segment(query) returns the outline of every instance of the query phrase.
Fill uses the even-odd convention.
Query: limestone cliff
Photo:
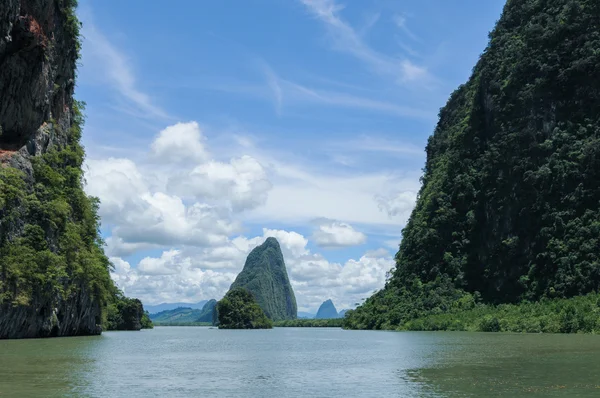
[[[261,245],[252,250],[247,259],[243,269],[231,286],[231,290],[241,287],[251,292],[259,305],[268,317],[274,321],[292,319],[297,319],[297,307],[294,293],[288,277],[285,264],[279,243],[275,238],[270,237]]]
[[[76,0],[1,0],[0,5],[0,338],[18,338],[101,334],[104,310],[116,290],[109,276],[110,263],[103,252],[98,230],[97,201],[86,196],[83,190],[83,149],[79,143],[83,121],[80,104],[73,100],[76,64],[79,50],[79,23],[74,12]]]
[[[322,303],[318,310],[317,315],[316,313],[315,319],[334,319],[339,317],[337,310],[331,299],[329,299]]]

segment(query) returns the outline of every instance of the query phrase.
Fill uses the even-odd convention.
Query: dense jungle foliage
[[[562,313],[559,303],[578,311],[595,309],[593,299],[557,300],[597,292],[600,284],[600,3],[596,0],[509,0],[469,81],[456,90],[439,114],[439,122],[427,145],[427,158],[417,203],[404,230],[394,269],[385,287],[345,317],[345,328],[429,328],[423,322],[455,319],[469,330],[477,314],[489,313],[499,320],[499,330],[516,330],[509,318],[530,317],[529,309],[539,317],[549,315],[548,308]],[[545,331],[595,330],[596,326],[575,327],[545,326],[539,320],[539,328]],[[441,314],[468,311],[456,318]],[[500,305],[525,303],[522,309]]]
[[[269,329],[273,327],[273,323],[265,314],[256,301],[252,293],[244,288],[236,288],[231,290],[217,303],[218,325],[219,329]]]
[[[26,183],[24,173],[9,167],[0,167],[0,215],[3,227],[0,236],[0,269],[2,273],[0,280],[0,302],[29,306],[32,298],[66,296],[79,287],[77,282],[81,281],[87,285],[94,296],[106,306],[114,291],[109,272],[111,265],[103,250],[103,244],[99,233],[98,200],[87,196],[83,189],[83,172],[81,168],[85,152],[80,144],[82,121],[81,104],[76,104],[74,113],[76,117],[68,134],[68,144],[65,148],[53,149],[42,155],[32,158],[34,185],[31,190]],[[7,232],[18,229],[22,224],[24,235],[14,238]]]

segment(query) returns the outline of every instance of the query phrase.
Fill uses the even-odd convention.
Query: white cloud
[[[420,41],[418,37],[410,30],[407,24],[407,19],[405,15],[397,14],[393,15],[393,20],[397,27],[401,29],[408,37],[414,41]]]
[[[326,218],[361,224],[378,225],[402,226],[405,214],[396,209],[400,202],[389,201],[397,196],[385,195],[391,187],[405,191],[416,192],[419,188],[419,172],[402,175],[378,172],[363,174],[328,175],[310,171],[298,166],[272,161],[269,168],[273,173],[273,187],[268,196],[264,206],[259,207],[246,214],[245,219],[257,222],[275,221],[292,223],[305,223],[317,218]],[[409,213],[414,203],[405,208]]]
[[[388,102],[341,92],[311,88],[301,84],[279,77],[266,62],[261,61],[260,65],[270,91],[274,99],[277,114],[281,114],[284,105],[318,104],[342,108],[358,109],[383,113],[391,115],[410,117],[418,119],[435,119],[435,114],[430,111],[409,106],[400,105],[393,102]],[[397,64],[394,68],[406,72],[400,77],[406,81],[419,77],[416,69],[426,74],[426,70],[413,65],[410,61],[406,60]],[[254,94],[263,96],[259,88]],[[226,88],[227,92],[232,89]]]
[[[313,233],[312,238],[320,247],[333,248],[346,247],[360,245],[366,242],[367,236],[361,232],[357,231],[349,224],[333,220],[322,219],[317,221],[318,227]]]
[[[416,203],[417,195],[416,191],[402,191],[386,196],[377,195],[376,198],[379,204],[379,208],[387,213],[390,218],[400,219],[402,223],[406,223],[415,204]]]
[[[280,243],[292,285],[301,311],[306,310],[315,311],[324,300],[332,298],[338,309],[353,307],[356,302],[384,285],[386,272],[395,264],[387,251],[381,249],[369,252],[357,260],[350,260],[343,264],[329,262],[320,254],[310,252],[306,246],[309,240],[295,231],[276,230],[264,228],[262,236],[247,238],[239,236],[218,247],[204,249],[200,252],[193,252],[186,249],[180,250],[166,250],[158,258],[146,257],[134,268],[121,258],[110,258],[115,266],[113,278],[126,293],[138,297],[148,304],[163,302],[190,301],[212,298],[220,299],[224,295],[244,264],[246,257],[253,248],[263,243],[268,236],[276,237]],[[213,259],[220,259],[224,268],[206,266]]]
[[[109,39],[101,32],[93,22],[91,10],[88,6],[80,15],[83,22],[82,36],[84,40],[83,51],[83,62],[87,69],[93,70],[95,76],[100,76],[103,82],[110,84],[121,97],[134,107],[138,116],[147,117],[168,118],[166,112],[154,104],[150,96],[138,88],[135,74],[129,60],[123,52],[113,45]]]
[[[138,263],[137,269],[141,274],[150,275],[171,275],[179,273],[180,269],[185,266],[189,266],[190,262],[189,258],[180,259],[179,256],[181,252],[178,250],[170,250],[162,253],[160,258],[145,257]]]
[[[198,165],[189,172],[176,174],[169,179],[168,188],[186,197],[190,196],[199,200],[206,199],[229,203],[234,212],[254,208],[264,203],[268,193],[272,186],[261,164],[255,159],[246,155],[239,158],[234,158],[228,163],[212,161]]]
[[[414,64],[408,60],[404,60],[401,64],[402,74],[401,78],[403,82],[408,82],[420,80],[428,80],[428,72],[426,68],[420,67]]]
[[[261,236],[245,237],[242,221],[254,221],[263,225],[274,223],[304,225],[317,218],[327,218],[318,222],[312,238],[321,247],[346,247],[363,243],[366,239],[365,231],[386,223],[391,237],[401,228],[403,206],[410,207],[396,191],[389,193],[389,186],[410,192],[418,190],[418,175],[398,175],[383,173],[337,175],[324,169],[299,167],[292,162],[293,156],[283,154],[284,162],[241,139],[239,151],[255,153],[234,157],[228,162],[212,159],[195,123],[188,123],[186,128],[164,129],[201,142],[204,155],[195,159],[191,154],[187,161],[173,166],[171,157],[181,141],[168,139],[161,133],[150,146],[146,158],[136,161],[122,158],[90,159],[87,163],[87,192],[101,198],[100,214],[110,234],[107,238],[107,253],[115,266],[113,278],[127,294],[138,297],[147,303],[184,301],[189,302],[221,297],[242,268],[247,254],[269,236],[276,237],[280,243],[301,310],[316,310],[322,301],[331,297],[340,309],[345,308],[383,286],[386,272],[393,266],[393,259],[386,250],[369,251],[359,258],[338,263],[308,249],[308,239],[297,231],[280,229],[264,228]],[[136,264],[130,264],[123,258],[149,250],[161,250],[159,255],[146,256]],[[350,223],[361,222],[361,231],[357,231]],[[373,197],[376,192],[382,193],[380,197]]]
[[[340,17],[339,13],[344,7],[338,4],[333,0],[300,0],[313,14],[323,22],[328,29],[332,39],[333,45],[336,50],[350,54],[366,64],[379,74],[387,76],[392,76],[396,82],[402,83],[411,82],[417,82],[430,83],[432,78],[424,67],[418,67],[411,64],[413,68],[407,68],[406,64],[407,60],[401,60],[387,56],[371,48],[355,30],[351,25],[346,22]],[[399,22],[405,32],[410,33],[415,40],[417,38],[406,27],[405,21],[402,16],[396,16],[395,20],[397,25]],[[414,73],[414,68],[418,68],[422,73]]]
[[[204,146],[202,133],[197,122],[191,122],[187,123],[177,123],[162,130],[152,143],[151,148],[154,155],[163,161],[172,162],[176,163],[189,161],[200,162],[207,160],[209,156]]]

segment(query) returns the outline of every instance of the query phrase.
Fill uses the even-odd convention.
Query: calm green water
[[[194,327],[159,327],[154,330],[135,332],[109,332],[97,337],[0,341],[0,397],[152,397],[413,397],[600,397],[600,336],[578,335],[528,335],[506,334],[343,331],[338,329],[296,328],[255,331],[231,331]]]

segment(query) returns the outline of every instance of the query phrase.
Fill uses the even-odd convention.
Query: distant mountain
[[[215,299],[211,299],[204,305],[201,311],[201,313],[196,321],[199,322],[213,322],[213,313],[214,313],[217,302]]]
[[[243,269],[231,286],[231,290],[241,287],[251,292],[258,304],[269,318],[275,321],[293,319],[297,319],[297,308],[295,296],[289,280],[283,256],[279,243],[275,238],[269,237],[264,243],[251,251],[247,258]]]
[[[328,301],[323,302],[319,308],[315,318],[318,319],[331,319],[338,318],[338,313],[336,308],[331,299],[327,300]]]
[[[299,311],[297,314],[298,318],[303,319],[313,319],[315,318],[315,314],[313,313]]]
[[[197,303],[181,303],[183,302],[175,303],[163,303],[156,305],[144,305],[144,309],[151,314],[156,314],[163,311],[167,310],[171,310],[181,308],[202,309],[209,300],[203,300]]]
[[[202,314],[202,310],[189,308],[180,307],[175,309],[161,311],[160,313],[150,314],[150,318],[153,322],[157,323],[161,323],[194,322],[198,322],[198,320]]]
[[[349,309],[343,309],[345,310],[341,310],[338,314],[338,317],[341,318],[343,318],[348,310]]]

